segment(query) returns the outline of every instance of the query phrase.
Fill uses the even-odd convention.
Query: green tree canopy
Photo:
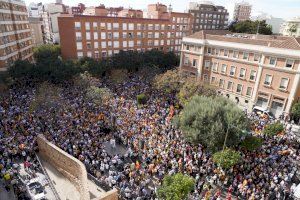
[[[55,63],[58,58],[60,55],[60,46],[58,45],[54,45],[46,44],[35,48],[34,51],[34,55],[33,53],[36,62],[40,64],[48,66],[51,63]]]
[[[229,169],[235,165],[241,160],[241,156],[239,152],[233,150],[228,148],[223,151],[220,151],[213,154],[213,161],[219,166],[224,169]]]
[[[146,104],[147,100],[147,96],[146,95],[142,93],[142,94],[137,95],[137,100],[138,104]]]
[[[298,122],[300,118],[300,102],[297,102],[293,104],[291,111],[291,115],[293,119],[294,120]]]
[[[91,101],[96,104],[99,105],[107,103],[112,97],[113,95],[111,91],[107,88],[100,88],[95,86],[91,86],[87,89],[86,96],[87,100],[90,101]]]
[[[261,138],[253,136],[247,136],[241,143],[241,147],[245,148],[246,150],[253,151],[259,149],[262,145],[263,144],[263,140]]]
[[[273,136],[278,134],[284,131],[284,127],[282,123],[278,122],[272,124],[270,124],[266,126],[263,132],[265,135],[269,136]]]
[[[217,94],[216,89],[215,87],[208,84],[204,84],[203,82],[198,81],[193,78],[187,78],[184,82],[184,83],[180,89],[178,95],[177,95],[179,100],[182,105],[186,104],[194,95],[202,95],[210,97],[215,97]]]
[[[183,86],[185,79],[183,79],[178,69],[173,69],[175,70],[169,70],[162,74],[157,75],[154,79],[154,87],[159,90],[162,90],[168,93],[176,92],[177,93],[179,92],[181,87]]]
[[[215,97],[215,98],[196,95],[187,103],[178,118],[178,126],[183,132],[187,140],[196,143],[200,143],[205,146],[209,149],[213,151],[219,150],[222,148],[227,130],[228,130],[228,135],[226,145],[230,147],[235,145],[239,143],[243,135],[244,135],[243,130],[249,130],[249,122],[246,116],[243,111],[239,108],[234,103],[229,100],[222,97]]]
[[[190,192],[194,190],[195,183],[194,179],[186,175],[180,174],[182,173],[178,173],[174,175],[171,175],[173,176],[168,175],[164,177],[163,182],[157,193],[159,198],[165,200],[186,200]]]
[[[256,34],[259,26],[259,34],[268,35],[274,34],[272,32],[272,27],[267,24],[265,20],[259,21],[260,20],[253,21],[248,20],[244,21],[231,24],[229,27],[230,32],[241,33]]]
[[[14,79],[18,79],[26,77],[29,77],[33,75],[34,69],[34,65],[28,61],[26,60],[16,60],[12,65],[8,67],[8,74]]]

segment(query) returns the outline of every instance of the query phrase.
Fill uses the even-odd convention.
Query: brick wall
[[[81,195],[80,199],[83,200],[90,200],[87,182],[87,172],[85,166],[77,159],[68,154],[67,153],[48,141],[41,135],[37,136],[37,141],[39,149],[39,153],[41,156],[55,167],[67,178],[73,183],[80,193]]]

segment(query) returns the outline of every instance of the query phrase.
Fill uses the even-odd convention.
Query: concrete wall
[[[41,135],[37,136],[37,141],[39,149],[39,153],[41,156],[55,167],[67,178],[73,183],[80,193],[81,195],[80,199],[83,200],[88,200],[90,199],[87,182],[88,181],[87,176],[87,172],[85,166],[77,159],[68,154],[67,153],[48,141]]]

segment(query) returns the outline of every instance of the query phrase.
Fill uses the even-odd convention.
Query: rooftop
[[[237,33],[233,33],[229,31],[223,30],[217,31],[219,30],[205,30],[207,31],[203,31],[197,32],[187,37],[187,38],[202,39],[214,40],[221,41],[237,43],[249,44],[263,46],[267,46],[277,48],[291,49],[296,50],[300,50],[300,38],[296,38],[288,36],[263,35],[249,34]]]

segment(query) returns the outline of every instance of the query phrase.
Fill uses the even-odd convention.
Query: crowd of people
[[[71,85],[65,85],[62,89],[58,104],[31,112],[30,105],[35,96],[36,91],[34,87],[22,86],[13,87],[0,101],[0,169],[2,178],[12,171],[14,163],[19,160],[31,162],[34,151],[38,151],[35,141],[37,135],[42,134],[49,140],[65,151],[82,161],[87,168],[88,172],[111,188],[118,188],[122,199],[154,199],[165,175],[171,175],[179,172],[192,176],[196,182],[194,191],[190,194],[189,199],[195,200],[202,199],[231,199],[235,197],[242,199],[264,199],[268,200],[277,199],[292,199],[291,184],[299,182],[295,173],[299,170],[300,150],[300,145],[290,138],[289,134],[279,137],[265,138],[263,145],[259,150],[253,152],[242,150],[242,162],[226,172],[214,164],[211,154],[201,145],[193,145],[185,141],[181,131],[175,128],[170,122],[170,115],[178,114],[180,110],[173,107],[177,104],[175,96],[171,94],[167,95],[152,88],[150,83],[137,76],[133,76],[128,80],[118,84],[104,80],[97,86],[110,88],[114,96],[107,103],[98,105],[86,99],[83,90]],[[146,105],[137,105],[136,96],[143,93],[148,97]],[[107,148],[107,143],[111,144],[112,150],[121,146],[127,150],[113,155]],[[262,129],[269,121],[258,118],[259,123],[255,125],[258,130]],[[6,185],[10,185],[12,178],[5,180]],[[288,154],[282,154],[281,151],[288,151]],[[16,176],[12,172],[10,176]]]

